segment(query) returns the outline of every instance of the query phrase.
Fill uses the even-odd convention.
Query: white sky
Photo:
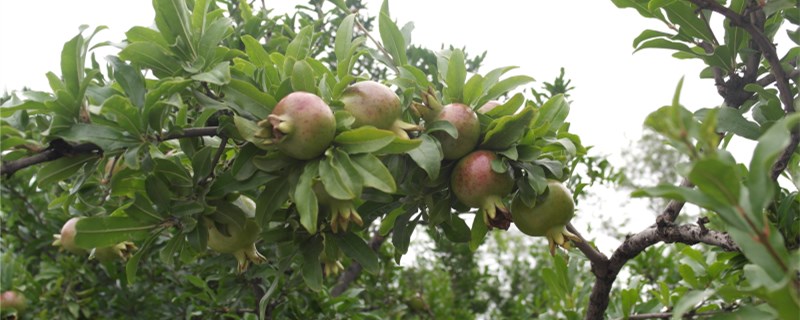
[[[701,80],[698,76],[703,67],[699,61],[673,59],[670,51],[650,49],[633,54],[632,41],[644,29],[666,30],[662,23],[640,17],[633,9],[619,10],[609,1],[562,0],[558,1],[520,0],[465,1],[395,0],[390,3],[391,16],[402,25],[409,21],[415,22],[412,42],[436,50],[444,43],[466,48],[472,54],[489,51],[482,70],[486,72],[496,67],[512,65],[521,66],[514,74],[525,74],[535,77],[539,88],[544,81],[552,81],[563,66],[576,89],[572,93],[571,130],[581,136],[585,144],[595,146],[595,151],[619,161],[622,148],[639,135],[643,121],[648,113],[663,105],[670,103],[675,86],[681,77],[685,77],[682,101],[689,109],[712,107],[721,103],[711,80]],[[99,33],[98,41],[120,41],[131,26],[152,26],[154,15],[149,1],[95,0],[56,0],[22,1],[1,0],[0,9],[0,90],[12,91],[28,86],[36,90],[50,90],[44,74],[49,71],[59,74],[60,52],[64,42],[75,36],[81,24],[88,24],[92,28],[104,24],[111,29]],[[625,195],[606,193],[609,197],[578,214],[586,217],[603,213],[616,215],[644,215],[642,204],[627,203]],[[304,1],[266,1],[267,5],[283,12]],[[653,222],[648,214],[647,218],[624,228],[634,232]],[[371,13],[377,12],[382,1],[368,0]],[[98,52],[98,60],[107,55],[110,51]],[[590,219],[582,219],[577,224],[587,226]]]

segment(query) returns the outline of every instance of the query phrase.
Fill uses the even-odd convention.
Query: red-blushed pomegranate
[[[340,230],[346,232],[350,223],[351,222],[363,227],[363,221],[356,209],[353,200],[342,200],[334,198],[326,192],[322,183],[317,183],[312,186],[321,209],[330,212],[330,223],[331,229],[334,233],[338,233]]]
[[[55,240],[52,244],[56,246],[61,246],[65,250],[72,253],[78,254],[82,254],[86,253],[86,250],[77,246],[75,242],[75,237],[77,233],[76,226],[77,222],[81,219],[78,217],[73,217],[64,224],[61,229],[60,234],[54,235]]]
[[[492,100],[487,102],[477,110],[478,113],[482,113],[484,114],[492,110],[498,106],[503,104],[501,102],[494,100]]]
[[[375,81],[363,81],[354,84],[345,89],[340,99],[344,105],[344,109],[348,111],[356,119],[352,126],[355,128],[363,126],[373,126],[379,129],[390,130],[400,137],[408,138],[406,131],[415,131],[419,130],[418,126],[401,121],[402,109],[401,102],[398,96],[390,88]]]
[[[223,234],[218,228],[216,223],[209,219],[204,219],[205,224],[208,229],[208,247],[217,252],[230,254],[234,255],[238,263],[238,272],[242,274],[248,267],[250,262],[258,264],[266,262],[266,258],[262,254],[258,252],[255,244],[260,238],[261,229],[255,221],[253,217],[255,207],[255,203],[250,199],[244,196],[240,196],[233,203],[242,209],[247,215],[244,227],[233,224],[224,225],[228,235]]]
[[[0,296],[0,310],[14,309],[18,311],[24,310],[27,306],[27,301],[23,295],[15,291],[4,291]]]
[[[446,133],[438,131],[431,134],[438,139],[441,144],[445,160],[455,160],[462,157],[471,151],[477,146],[480,135],[480,124],[477,115],[469,106],[458,103],[444,105],[434,121],[443,120],[450,122],[456,129],[458,133],[458,137],[454,138]]]
[[[286,96],[277,104],[268,118],[259,122],[259,126],[266,128],[267,137],[271,139],[266,143],[277,146],[278,150],[293,158],[301,160],[307,160],[315,158],[322,154],[330,145],[334,139],[336,124],[332,110],[321,98],[313,94],[304,92],[293,92]]]
[[[512,201],[511,212],[513,221],[519,230],[528,235],[533,236],[545,236],[548,240],[551,254],[555,254],[555,250],[556,244],[569,249],[569,244],[566,240],[581,241],[578,237],[566,230],[566,226],[574,215],[574,202],[570,192],[561,182],[554,180],[548,180],[548,190],[538,197],[534,207],[528,207],[519,196]]]
[[[510,169],[503,173],[499,173],[492,170],[491,164],[493,160],[497,159],[497,155],[493,152],[485,150],[477,150],[464,157],[456,164],[451,175],[451,189],[459,201],[470,207],[479,208],[483,215],[484,221],[489,228],[495,227],[506,230],[510,227],[511,217],[502,199],[513,191],[514,182]]]
[[[129,241],[125,241],[116,245],[107,247],[95,248],[90,257],[104,263],[113,262],[119,260],[125,261],[133,255],[133,251],[138,249],[135,244]]]

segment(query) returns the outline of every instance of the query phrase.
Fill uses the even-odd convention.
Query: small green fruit
[[[512,201],[511,212],[513,220],[518,229],[524,233],[531,236],[543,236],[548,238],[551,254],[554,254],[556,244],[567,248],[569,245],[566,240],[581,241],[578,237],[566,230],[566,226],[574,216],[574,203],[570,191],[562,184],[558,181],[554,180],[548,180],[548,189],[538,198],[534,207],[528,207],[519,196]]]

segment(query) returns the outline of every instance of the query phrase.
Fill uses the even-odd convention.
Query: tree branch
[[[608,306],[610,293],[612,286],[623,266],[629,261],[649,247],[661,242],[670,243],[682,243],[690,245],[701,243],[718,247],[726,251],[740,251],[738,247],[728,234],[707,229],[697,225],[680,225],[652,226],[634,235],[628,237],[615,251],[605,267],[605,273],[596,274],[596,280],[591,293],[589,305],[585,319],[604,319],[604,313]]]
[[[104,150],[92,143],[85,143],[73,145],[61,139],[56,139],[50,142],[50,146],[43,151],[32,156],[12,161],[3,162],[0,168],[0,176],[4,176],[9,177],[19,170],[42,163],[56,160],[64,157],[68,157],[83,154],[102,154]],[[188,128],[178,133],[171,133],[164,136],[158,136],[154,139],[159,142],[176,139],[218,135],[217,131],[219,127],[203,127],[199,128]]]
[[[571,223],[568,223],[566,227],[568,231],[576,235],[581,241],[574,244],[590,261],[592,265],[592,270],[595,275],[605,273],[605,270],[600,270],[606,268],[608,262],[608,258],[594,247],[586,241],[586,240]]]

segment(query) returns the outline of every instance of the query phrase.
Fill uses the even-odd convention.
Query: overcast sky
[[[576,89],[572,93],[571,130],[581,136],[585,144],[595,146],[595,151],[620,160],[621,149],[640,134],[645,115],[661,106],[670,103],[675,86],[681,77],[685,77],[682,101],[689,109],[713,107],[721,102],[711,81],[698,79],[703,65],[695,60],[676,60],[665,50],[646,50],[633,54],[632,41],[644,29],[666,30],[660,22],[643,18],[631,9],[620,10],[609,1],[563,0],[557,1],[521,1],[517,0],[465,1],[396,0],[390,3],[391,15],[402,25],[412,20],[416,27],[412,35],[412,42],[436,50],[443,44],[466,48],[468,52],[476,54],[486,50],[488,54],[482,71],[486,72],[496,67],[513,65],[521,67],[515,73],[533,76],[538,82],[535,86],[540,87],[542,81],[551,81],[564,66]],[[26,86],[39,90],[49,90],[45,76],[49,70],[59,74],[60,52],[64,42],[76,35],[81,24],[110,27],[97,36],[100,41],[121,41],[129,28],[137,25],[152,26],[154,17],[150,1],[93,0],[57,0],[21,1],[2,0],[0,7],[0,90],[16,90]],[[580,214],[585,217],[603,212],[628,215],[641,215],[642,205],[625,203],[625,196],[617,194],[597,202],[598,207],[584,209]],[[267,1],[267,5],[285,12],[302,1]],[[649,218],[625,228],[635,232],[652,222]],[[373,14],[378,11],[381,1],[367,0]],[[99,58],[111,52],[106,50],[98,53]]]

